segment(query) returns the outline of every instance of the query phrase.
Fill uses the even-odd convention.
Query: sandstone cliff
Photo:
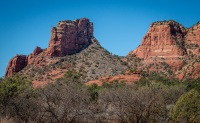
[[[91,42],[91,38],[93,38],[93,25],[88,19],[84,18],[83,19],[79,19],[74,21],[68,21],[70,20],[64,21],[62,21],[58,23],[57,27],[53,27],[51,31],[52,33],[51,38],[49,43],[49,47],[47,49],[46,55],[49,56],[63,56],[73,54],[78,52],[88,46]]]
[[[197,55],[200,53],[199,46],[200,48],[200,22],[198,22],[198,23],[194,25],[194,26],[189,29],[187,35],[185,36],[185,40],[187,51],[188,54],[192,54]]]
[[[162,57],[166,58],[171,57],[178,57],[182,56],[186,54],[186,51],[184,47],[184,37],[186,33],[186,29],[176,22],[172,21],[164,21],[160,22],[156,22],[151,25],[149,30],[142,40],[142,42],[140,46],[132,52],[130,53],[135,55],[140,58],[145,59],[156,57]]]
[[[162,72],[167,70],[170,75],[176,76],[177,71],[182,72],[180,71],[185,65],[190,64],[192,58],[193,58],[199,55],[200,47],[199,48],[200,40],[200,23],[195,24],[193,27],[189,28],[185,28],[180,24],[172,20],[168,21],[163,21],[155,22],[151,24],[149,29],[145,36],[143,37],[141,45],[137,48],[128,54],[127,58],[130,59],[130,57],[135,56],[141,59],[141,63],[139,67],[142,70],[146,69],[148,71],[153,71]]]

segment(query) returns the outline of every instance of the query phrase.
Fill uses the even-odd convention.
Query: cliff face
[[[60,21],[57,25],[57,27],[53,27],[51,31],[51,37],[50,39],[48,48],[45,50],[41,49],[40,47],[36,47],[34,51],[29,55],[28,56],[22,55],[17,55],[13,58],[9,62],[7,67],[5,76],[9,77],[13,75],[13,73],[21,71],[22,69],[28,65],[33,64],[37,65],[38,66],[44,66],[45,63],[46,65],[46,57],[60,57],[62,56],[74,54],[82,50],[88,46],[89,46],[93,37],[93,24],[86,18],[81,18],[83,19],[78,19],[73,21],[69,20],[64,21]],[[44,56],[40,56],[41,53]],[[48,61],[51,62],[51,60]]]
[[[182,56],[186,54],[186,51],[184,47],[184,37],[186,33],[186,29],[179,24],[173,21],[170,21],[166,22],[156,22],[151,25],[149,30],[142,40],[142,42],[140,46],[132,52],[130,53],[135,55],[140,58],[145,59],[156,57],[160,57],[167,58],[172,57],[170,58],[178,57]]]
[[[180,24],[174,21],[159,21],[161,22],[156,22],[152,23],[148,31],[144,37],[143,37],[141,45],[137,48],[131,52],[129,53],[127,57],[133,56],[133,55],[141,59],[141,63],[140,68],[143,69],[147,69],[150,71],[155,71],[159,72],[166,71],[166,69],[170,68],[170,74],[174,77],[178,72],[178,78],[181,79],[188,73],[186,72],[185,71],[185,66],[193,68],[195,68],[196,67],[191,67],[191,62],[193,63],[194,62],[194,58],[198,58],[200,50],[200,23],[195,24],[193,27],[189,28],[185,28]],[[196,69],[190,71],[192,76],[190,77],[195,78],[200,74],[197,74]],[[184,75],[180,74],[184,71]],[[159,66],[164,64],[164,67]],[[196,63],[196,66],[198,66],[198,63]],[[189,77],[188,74],[187,77]],[[181,77],[179,76],[182,75]]]
[[[49,56],[63,56],[72,54],[76,53],[80,51],[86,47],[91,43],[91,39],[93,36],[93,25],[88,19],[84,18],[83,19],[79,19],[74,21],[62,21],[58,23],[57,27],[53,27],[51,31],[52,33],[51,38],[49,43],[49,47],[47,49],[46,55]]]
[[[200,48],[200,22],[198,22],[198,23],[194,25],[194,26],[189,29],[187,35],[185,36],[185,40],[187,51],[188,54],[192,54],[197,55],[200,53],[199,46]]]
[[[182,66],[183,62],[183,57],[188,54],[185,47],[185,43],[184,39],[187,32],[187,30],[183,26],[178,23],[174,21],[162,21],[160,22],[155,22],[151,24],[149,29],[145,36],[143,37],[141,45],[136,49],[131,52],[130,52],[128,56],[133,55],[133,54],[141,59],[143,59],[144,66],[155,63],[166,62],[171,68],[176,70],[180,68]]]

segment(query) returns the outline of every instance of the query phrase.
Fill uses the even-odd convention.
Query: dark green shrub
[[[97,101],[97,100],[99,96],[99,92],[100,88],[97,84],[93,84],[89,86],[88,85],[88,90],[90,97],[92,101]]]
[[[194,89],[200,92],[200,77],[196,79],[190,79],[186,80],[186,90],[188,91],[192,89]]]
[[[187,93],[182,95],[178,100],[176,104],[173,109],[172,114],[172,119],[177,122],[186,123],[199,123],[200,121],[200,96],[199,92],[194,89],[192,90],[191,90]]]

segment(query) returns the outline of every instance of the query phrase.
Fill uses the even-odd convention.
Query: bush
[[[109,83],[107,82],[103,82],[102,86],[100,87],[105,88],[120,88],[125,87],[126,84],[124,82],[120,82],[116,80]]]
[[[64,74],[64,78],[62,79],[65,79],[71,82],[75,82],[73,81],[79,82],[80,80],[81,75],[77,72],[74,70],[69,70]]]
[[[99,92],[100,88],[97,84],[93,84],[89,86],[88,85],[88,90],[90,97],[92,101],[97,101],[97,100],[99,96]]]

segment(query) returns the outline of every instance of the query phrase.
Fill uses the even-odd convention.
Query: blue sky
[[[166,20],[172,19],[180,23],[186,27],[190,27],[199,21],[200,21],[200,2],[197,0],[164,0],[166,1],[158,0],[1,0],[0,3],[0,50],[0,77],[4,76],[6,67],[10,59],[16,55],[14,54],[23,54],[27,55],[31,53],[37,45],[43,48],[47,48],[50,37],[50,31],[52,26],[56,26],[58,21],[63,20],[73,20],[85,17],[90,19],[90,21],[94,23],[94,35],[98,40],[102,46],[112,53],[117,55],[124,56],[137,47],[141,42],[142,38],[148,30],[150,24],[155,21]]]

